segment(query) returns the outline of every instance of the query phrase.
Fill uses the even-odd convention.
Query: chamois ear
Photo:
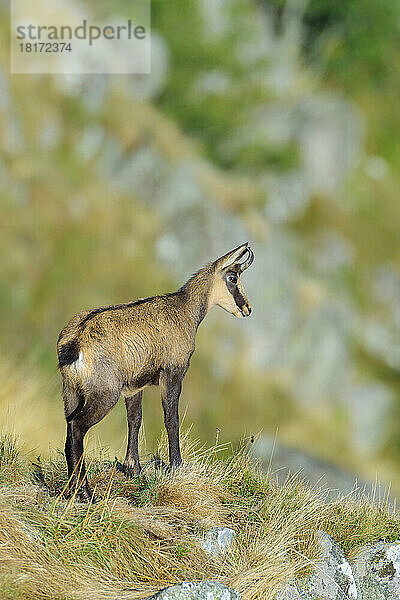
[[[214,261],[216,268],[220,270],[224,269],[230,265],[237,263],[243,256],[247,251],[249,243],[246,242]]]

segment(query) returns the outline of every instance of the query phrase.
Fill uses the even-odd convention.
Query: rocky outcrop
[[[400,542],[390,543],[381,542],[377,544],[366,546],[360,550],[353,564],[353,571],[359,593],[359,600],[400,600]]]
[[[177,585],[169,587],[163,590],[149,599],[150,600],[240,600],[240,595],[219,582],[206,581],[200,582],[183,582]]]
[[[400,600],[400,541],[392,543],[381,542],[361,548],[352,564],[348,562],[338,544],[326,534],[321,532],[320,537],[322,557],[316,564],[313,574],[307,578],[288,583],[276,597],[276,600]]]
[[[350,563],[337,543],[327,533],[320,531],[318,535],[322,555],[313,564],[313,571],[309,576],[288,582],[275,597],[275,600],[400,600],[400,541],[389,543],[382,542],[362,547],[354,560]],[[204,581],[200,582],[184,582],[167,588],[147,600],[240,600],[240,595],[235,591],[218,582]],[[218,556],[226,552],[234,542],[236,535],[233,529],[215,527],[207,532],[204,537],[198,539],[199,543],[207,554]]]
[[[322,555],[319,561],[315,563],[314,571],[312,575],[306,578],[292,582],[285,586],[281,593],[276,596],[276,600],[294,600],[298,599],[311,600],[359,600],[355,581],[351,567],[340,547],[330,536],[323,532],[319,532],[319,539]]]
[[[206,533],[204,537],[199,540],[201,546],[206,553],[216,556],[221,554],[227,550],[232,544],[236,536],[235,530],[226,527],[222,528],[215,527],[210,530]]]

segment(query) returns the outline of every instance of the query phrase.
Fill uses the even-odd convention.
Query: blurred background
[[[378,478],[400,492],[400,206],[398,194],[400,167],[400,4],[389,0],[349,0],[341,3],[322,0],[152,0],[152,72],[150,76],[9,75],[7,2],[1,2],[0,71],[0,315],[0,386],[1,428],[19,433],[26,452],[38,454],[63,446],[65,428],[55,347],[59,331],[76,311],[105,304],[117,303],[176,289],[200,266],[249,239],[257,259],[242,278],[254,312],[249,320],[240,321],[218,309],[213,310],[199,329],[196,352],[184,383],[181,412],[194,437],[213,444],[219,427],[219,440],[236,442],[243,436],[260,435],[258,446],[267,456],[271,444],[330,463],[366,479]],[[91,443],[100,443],[122,457],[126,434],[124,407],[122,402],[91,434]],[[145,391],[144,420],[149,452],[164,426],[157,387]],[[77,3],[100,19],[124,15],[127,3],[121,0],[98,2]]]

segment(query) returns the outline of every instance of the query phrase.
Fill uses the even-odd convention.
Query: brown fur
[[[63,393],[67,425],[66,455],[71,483],[82,485],[81,495],[86,499],[92,496],[86,480],[83,460],[80,468],[81,476],[77,477],[75,471],[83,451],[83,438],[90,427],[100,421],[114,406],[122,393],[125,398],[129,429],[128,447],[124,467],[125,472],[137,474],[141,471],[137,448],[137,438],[141,420],[142,389],[149,385],[160,385],[164,416],[170,447],[170,464],[177,467],[180,463],[178,404],[182,382],[195,347],[195,336],[199,325],[209,310],[215,305],[221,306],[238,317],[250,314],[251,309],[239,280],[234,296],[241,299],[241,307],[237,304],[226,282],[226,273],[230,270],[240,275],[240,264],[235,262],[247,252],[246,243],[206,266],[189,279],[187,283],[175,293],[79,313],[73,317],[60,334],[57,347],[63,384]]]

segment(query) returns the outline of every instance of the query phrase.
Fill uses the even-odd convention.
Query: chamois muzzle
[[[248,303],[247,303],[241,308],[241,312],[243,317],[247,317],[250,316],[251,312],[252,312],[252,308],[250,304]]]
[[[239,272],[241,273],[249,267],[250,267],[254,260],[254,254],[250,247],[249,247],[245,250],[249,253],[248,254],[247,260],[240,264],[240,270]]]

